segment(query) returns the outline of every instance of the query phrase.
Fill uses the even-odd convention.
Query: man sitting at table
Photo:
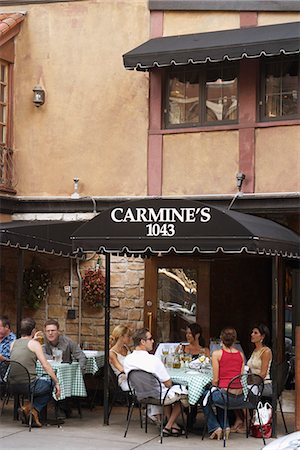
[[[181,392],[186,392],[186,388],[181,388],[177,385],[172,387],[172,382],[166,369],[160,359],[149,353],[153,348],[153,343],[154,341],[149,330],[145,328],[136,331],[132,337],[135,348],[133,352],[125,357],[124,362],[124,369],[126,376],[132,370],[143,370],[152,373],[158,377],[162,384],[162,395],[165,395],[167,388],[171,388],[165,401],[166,406],[165,411],[168,420],[163,431],[163,436],[178,436],[182,434],[182,430],[176,422],[177,417],[180,413],[180,406],[179,401],[182,401],[186,407],[187,401],[187,397],[185,393],[178,393]]]
[[[4,360],[10,359],[10,347],[12,342],[16,340],[16,336],[15,335],[11,330],[10,326],[10,322],[7,316],[0,316],[0,362]]]
[[[44,324],[44,332],[45,336],[44,340],[43,349],[45,355],[47,359],[53,359],[53,349],[57,349],[62,351],[62,363],[70,363],[74,360],[78,361],[81,368],[84,373],[87,362],[87,359],[84,353],[80,348],[79,345],[66,336],[60,333],[58,321],[54,319],[48,319]],[[57,408],[57,419],[63,419],[71,417],[72,411],[69,400],[67,399],[58,401]]]
[[[83,373],[87,363],[87,359],[84,353],[80,348],[79,345],[66,336],[60,333],[59,328],[59,324],[57,320],[53,319],[49,319],[45,322],[44,327],[45,337],[44,341],[43,350],[47,359],[53,359],[53,349],[57,349],[62,350],[62,362],[66,363],[70,363],[74,360],[78,361]]]

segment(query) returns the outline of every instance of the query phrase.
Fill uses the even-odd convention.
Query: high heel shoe
[[[222,437],[222,430],[221,428],[217,428],[216,430],[211,433],[210,438],[211,439],[213,440],[214,439],[220,440]]]
[[[227,427],[224,432],[225,436],[225,440],[228,440],[230,435],[231,430],[230,427]]]

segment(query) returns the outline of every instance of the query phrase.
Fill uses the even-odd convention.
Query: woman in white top
[[[124,371],[123,363],[125,358],[130,352],[129,346],[131,339],[131,331],[128,326],[119,325],[114,328],[110,337],[110,342],[109,361],[112,368],[114,372],[117,376]],[[125,374],[118,377],[119,384],[123,391],[128,391],[129,389]]]
[[[267,345],[269,339],[270,333],[268,328],[265,324],[261,324],[254,327],[251,333],[251,341],[255,346],[255,348],[247,364],[251,372],[260,375],[264,380],[264,385],[263,396],[270,397],[272,396],[272,383],[270,373],[270,369],[272,361],[272,353],[271,349]]]

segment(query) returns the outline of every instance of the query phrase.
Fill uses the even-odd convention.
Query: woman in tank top
[[[117,325],[114,329],[110,337],[110,343],[111,347],[109,353],[109,359],[112,369],[118,378],[119,385],[121,386],[122,390],[127,391],[129,390],[129,388],[124,371],[123,364],[125,358],[130,352],[129,346],[131,339],[131,330],[127,326],[121,325]],[[119,376],[121,372],[123,375]]]
[[[203,408],[207,421],[208,430],[210,434],[210,439],[216,439],[221,440],[223,431],[225,427],[226,439],[229,437],[230,431],[229,423],[224,424],[224,410],[218,407],[218,405],[224,405],[224,396],[220,390],[227,390],[228,385],[232,378],[241,374],[244,372],[244,358],[242,353],[233,346],[236,341],[237,335],[235,328],[227,327],[222,330],[220,336],[222,348],[213,352],[212,357],[213,378],[212,382],[213,386],[220,388],[212,392],[211,399]],[[243,400],[242,387],[239,381],[230,389],[231,396],[230,403],[238,408],[242,406]],[[215,414],[212,405],[213,403],[216,407],[217,414]]]
[[[251,336],[251,341],[255,346],[255,348],[251,355],[250,359],[248,360],[247,364],[251,372],[252,373],[260,375],[264,380],[264,385],[263,396],[270,397],[272,396],[272,383],[270,373],[270,369],[272,361],[272,353],[271,349],[267,345],[269,338],[270,334],[269,330],[267,326],[263,324],[260,324],[252,329]]]
[[[186,327],[186,339],[188,343],[187,345],[183,345],[183,351],[184,353],[192,355],[192,358],[195,359],[202,355],[210,357],[210,353],[209,349],[205,346],[205,342],[202,336],[202,330],[201,326],[197,323],[193,323]],[[180,346],[178,346],[175,352],[178,352]]]

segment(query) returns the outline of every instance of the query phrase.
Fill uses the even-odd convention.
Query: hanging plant
[[[96,269],[90,269],[86,271],[83,277],[82,294],[82,298],[84,303],[91,306],[95,307],[99,307],[103,305],[105,296],[105,277],[102,272],[102,271],[97,264]]]
[[[24,271],[23,278],[23,295],[22,295],[25,305],[33,309],[38,309],[41,303],[45,297],[50,283],[49,273],[40,267],[41,266],[33,262],[30,267]]]

